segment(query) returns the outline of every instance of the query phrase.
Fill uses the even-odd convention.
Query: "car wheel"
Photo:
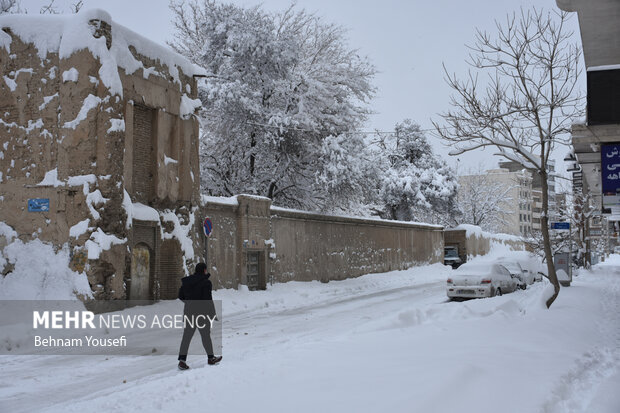
[[[522,283],[520,287],[522,290],[526,290],[527,286],[525,283],[523,285]]]
[[[495,292],[495,296],[501,296],[502,294],[501,288],[497,287],[499,288],[496,288]]]

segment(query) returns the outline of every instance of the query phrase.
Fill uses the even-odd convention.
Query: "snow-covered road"
[[[178,372],[175,356],[114,357],[96,356],[25,356],[0,358],[0,411],[14,412],[136,411],[233,412],[240,411],[305,411],[536,412],[620,412],[620,397],[616,394],[620,378],[620,260],[577,277],[570,288],[565,288],[550,311],[542,308],[543,284],[538,283],[523,291],[490,299],[462,302],[447,302],[444,283],[451,269],[440,265],[414,268],[406,271],[376,274],[339,282],[278,284],[263,292],[225,290],[214,293],[224,304],[224,360],[220,366],[206,366],[205,357],[189,356],[190,371]]]

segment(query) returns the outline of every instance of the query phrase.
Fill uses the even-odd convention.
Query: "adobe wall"
[[[272,226],[275,256],[271,265],[274,282],[322,280],[327,281],[356,277],[364,274],[406,269],[412,266],[440,262],[443,256],[443,234],[442,227],[393,222],[382,220],[337,217],[272,208]]]
[[[364,274],[405,269],[415,265],[439,262],[443,259],[443,232],[441,227],[381,220],[338,217],[283,209],[272,207],[270,199],[254,196],[240,195],[232,198],[210,198],[200,209],[200,222],[208,217],[213,222],[213,231],[208,240],[208,265],[215,288],[237,288],[240,284],[252,289],[263,289],[276,282],[321,280],[326,281],[356,277]],[[206,257],[204,251],[206,238],[202,236],[200,258]],[[252,268],[258,269],[258,277],[252,280]]]
[[[8,28],[2,27],[1,36],[10,36],[9,46],[0,48],[0,156],[0,220],[12,227],[23,241],[38,238],[57,247],[68,246],[71,252],[71,268],[86,273],[96,298],[105,299],[127,298],[131,287],[132,250],[139,244],[150,250],[149,298],[175,298],[181,278],[195,262],[194,250],[200,241],[195,219],[199,203],[198,126],[196,119],[181,111],[182,96],[193,100],[197,95],[196,80],[175,66],[175,74],[179,81],[175,82],[167,65],[139,54],[132,45],[128,50],[143,67],[129,72],[121,67],[117,68],[123,94],[114,92],[103,84],[102,73],[110,77],[110,66],[103,72],[101,59],[95,58],[88,49],[82,49],[61,60],[57,51],[49,51],[42,57],[33,43],[26,43]],[[152,111],[152,135],[147,137],[152,148],[152,165],[145,166],[144,175],[153,179],[149,196],[139,197],[134,187],[134,167],[135,129],[134,112],[137,104]],[[127,207],[137,201],[152,208],[156,215],[141,223],[140,217],[129,218]],[[28,212],[28,199],[49,199],[49,211]],[[105,36],[108,50],[113,45],[112,40],[115,27],[99,21],[104,30],[94,33],[92,37]],[[87,230],[76,236],[70,236],[71,228],[86,220]],[[56,170],[56,179],[42,183],[48,172]]]
[[[197,254],[200,259],[207,263],[208,269],[212,275],[211,280],[215,288],[237,288],[240,283],[238,263],[238,254],[237,247],[239,240],[237,226],[239,208],[237,204],[219,203],[211,201],[202,206],[199,213],[200,217],[197,230],[200,238]],[[201,226],[205,218],[212,220],[213,227],[212,235],[207,239],[204,235]]]

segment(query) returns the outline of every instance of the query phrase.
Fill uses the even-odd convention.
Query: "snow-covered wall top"
[[[132,45],[136,52],[165,66],[176,83],[181,87],[179,68],[186,76],[205,75],[205,71],[177,53],[144,37],[113,21],[108,13],[99,9],[90,9],[71,15],[0,15],[0,28],[8,29],[26,43],[34,44],[41,59],[45,59],[48,53],[58,53],[60,58],[67,58],[76,52],[86,49],[101,61],[100,77],[105,86],[109,88],[111,92],[122,96],[122,86],[117,67],[123,68],[128,75],[140,69],[146,69],[141,61],[135,58],[130,49]],[[112,40],[111,47],[108,51],[105,37],[94,38],[97,27],[90,22],[99,20],[107,23],[111,26]],[[10,35],[0,30],[0,48],[4,47],[10,53],[12,40]]]
[[[342,215],[330,215],[314,212],[271,206],[271,212],[276,215],[284,213],[285,214],[294,214],[306,217],[310,219],[327,220],[348,220],[354,222],[382,225],[386,225],[395,226],[393,225],[416,227],[437,230],[442,230],[444,227],[440,225],[418,222],[408,221],[388,220],[375,217],[366,217]]]
[[[518,242],[522,241],[522,238],[514,235],[498,233],[491,233],[484,231],[478,226],[466,224],[462,224],[453,229],[460,230],[466,230],[466,237],[474,236],[478,237],[482,237],[504,241],[513,241]]]

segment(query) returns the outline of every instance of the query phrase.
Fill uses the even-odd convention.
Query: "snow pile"
[[[18,234],[5,224],[0,221],[0,236],[9,242],[0,252],[0,272],[10,270],[6,276],[0,276],[0,300],[41,300],[45,299],[64,300],[74,300],[78,294],[85,297],[92,297],[92,292],[85,273],[73,272],[69,267],[69,251],[66,247],[56,253],[52,246],[37,239],[25,243],[15,238]]]
[[[42,111],[53,99],[59,97],[58,92],[53,95],[43,97],[43,102],[39,107],[39,111]]]
[[[81,221],[70,228],[70,237],[78,238],[89,230],[89,223],[90,219],[86,219],[82,221]]]
[[[115,236],[110,234],[106,234],[101,228],[97,228],[97,230],[92,233],[89,240],[86,242],[85,246],[88,252],[88,259],[98,259],[103,251],[108,250],[114,245],[118,245],[123,244],[127,242],[127,238],[120,239]]]
[[[70,177],[68,178],[67,183],[70,186],[83,186],[83,194],[87,197],[90,192],[90,184],[95,184],[97,181],[97,177],[93,174],[88,174],[86,175],[82,175]]]
[[[127,216],[126,227],[128,230],[133,224],[133,219],[145,221],[149,221],[160,222],[159,212],[155,209],[141,203],[133,203],[129,194],[124,189],[123,206]]]
[[[189,119],[191,115],[193,115],[197,109],[201,107],[202,103],[200,99],[193,99],[189,98],[186,94],[182,94],[181,101],[179,112],[180,117],[183,119]]]
[[[158,211],[153,208],[148,206],[141,203],[132,203],[132,219],[140,220],[145,221],[150,221],[159,222],[160,220]]]
[[[43,180],[36,185],[39,186],[51,186],[56,187],[65,185],[65,183],[61,181],[59,181],[57,176],[58,174],[57,168],[53,169],[53,170],[46,172],[45,176]]]
[[[160,213],[161,219],[164,222],[171,222],[173,225],[173,229],[171,233],[163,233],[163,239],[171,239],[176,238],[179,242],[181,249],[184,253],[184,263],[188,260],[193,260],[194,254],[193,242],[190,235],[194,226],[195,220],[195,209],[189,213],[189,219],[186,225],[181,224],[178,216],[173,212],[169,210],[165,210]],[[188,275],[188,271],[185,265],[184,266],[187,275]]]
[[[81,122],[87,118],[89,112],[93,109],[97,108],[102,101],[102,99],[96,96],[89,94],[83,102],[82,106],[77,116],[74,120],[70,121],[64,123],[63,127],[70,129],[75,129]]]
[[[73,82],[77,82],[79,77],[79,73],[77,69],[73,66],[72,68],[68,70],[63,72],[62,76],[63,82],[69,82],[69,81]]]
[[[86,197],[86,204],[89,209],[94,220],[97,221],[101,218],[100,214],[95,208],[95,206],[100,205],[105,203],[109,200],[104,197],[98,189],[89,193]]]
[[[107,131],[107,133],[118,132],[124,132],[125,130],[125,121],[122,119],[110,119],[111,126],[110,127]]]

